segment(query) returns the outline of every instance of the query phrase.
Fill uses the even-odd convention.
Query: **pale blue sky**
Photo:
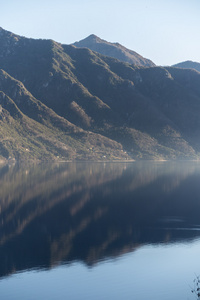
[[[58,42],[69,44],[82,39],[93,33],[101,38],[111,42],[118,42],[127,47],[152,60],[159,65],[170,65],[187,60],[191,60],[200,62],[200,0],[103,0],[99,1],[93,0],[36,0],[32,1],[26,0],[7,0],[1,2],[0,13],[0,27],[26,37],[52,39]]]

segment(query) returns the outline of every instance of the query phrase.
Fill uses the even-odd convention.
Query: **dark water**
[[[0,299],[70,299],[74,300],[85,299],[121,299],[129,300],[164,299],[195,299],[191,292],[194,277],[200,273],[200,163],[192,162],[158,162],[141,162],[137,163],[70,163],[30,166],[26,165],[2,166],[0,172]]]

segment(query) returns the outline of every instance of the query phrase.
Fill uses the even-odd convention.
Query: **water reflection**
[[[143,163],[73,163],[62,164],[24,166],[2,166],[0,172],[0,276],[5,276],[14,272],[34,268],[49,268],[59,263],[65,263],[79,260],[91,265],[103,259],[118,256],[138,248],[145,244],[150,244],[182,242],[187,243],[200,236],[200,164],[194,163],[160,163],[147,162]]]

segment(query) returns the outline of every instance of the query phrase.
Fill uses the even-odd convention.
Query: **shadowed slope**
[[[141,67],[128,64],[85,48],[77,48],[71,45],[62,45],[51,40],[37,40],[20,37],[0,28],[0,65],[3,70],[0,74],[0,88],[15,104],[23,114],[56,132],[61,131],[62,138],[72,140],[74,152],[74,158],[112,159],[117,158],[144,158],[153,159],[198,158],[200,145],[199,135],[200,131],[199,115],[200,111],[200,75],[197,71],[173,68],[153,67]]]
[[[73,44],[74,46],[84,48],[82,47],[88,48],[101,54],[118,59],[118,60],[139,66],[147,66],[145,67],[155,66],[155,64],[150,60],[143,57],[134,51],[128,49],[118,43],[111,43],[99,38],[95,35],[93,34],[80,41]]]

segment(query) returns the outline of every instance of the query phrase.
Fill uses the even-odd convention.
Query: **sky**
[[[0,0],[0,27],[16,34],[30,38],[52,39],[63,44],[70,44],[85,38],[91,34],[95,34],[101,38],[110,42],[117,42],[147,58],[151,59],[156,65],[172,65],[183,61],[190,60],[200,62],[200,0],[100,0],[30,0]]]

